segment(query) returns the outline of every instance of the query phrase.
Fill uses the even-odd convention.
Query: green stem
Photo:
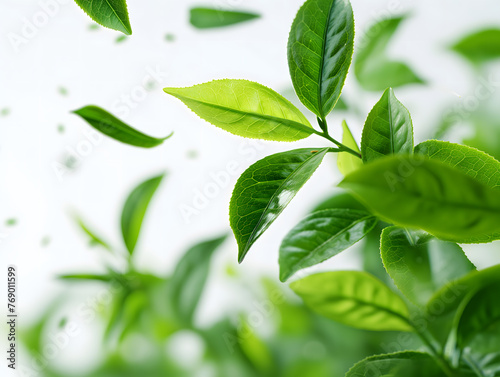
[[[355,151],[352,149],[341,143],[330,136],[327,130],[327,125],[326,120],[320,120],[318,117],[318,122],[323,132],[320,132],[314,129],[312,131],[313,133],[326,139],[330,141],[339,147],[339,152],[346,152],[351,154],[361,159],[362,157],[360,153]]]
[[[482,371],[476,364],[473,360],[470,359],[468,355],[463,354],[462,359],[471,369],[478,377],[486,377],[484,373]]]

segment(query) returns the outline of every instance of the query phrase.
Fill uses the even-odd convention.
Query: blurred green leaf
[[[409,66],[401,62],[391,60],[387,55],[387,48],[400,24],[407,16],[396,17],[385,19],[371,26],[359,40],[357,46],[357,53],[354,63],[354,72],[358,81],[364,89],[372,91],[379,91],[384,90],[388,87],[397,87],[413,83],[421,84],[425,83]]]
[[[411,117],[409,112],[395,96],[392,88],[388,88],[370,112],[365,122],[362,135],[361,146],[362,157],[364,162],[369,162],[384,156],[393,154],[404,153],[411,154],[413,151],[413,127]]]
[[[363,165],[363,160],[355,156],[350,153],[344,152],[339,152],[338,154],[337,161],[338,169],[344,176],[356,170]],[[360,153],[360,150],[345,120],[342,122],[343,134],[342,143],[356,152]]]
[[[203,242],[190,248],[179,261],[175,269],[169,284],[169,290],[171,303],[173,308],[177,314],[179,320],[188,324],[192,324],[194,315],[207,280],[211,259],[214,253],[225,240],[227,236],[224,236]]]
[[[238,328],[238,338],[241,349],[258,371],[259,371],[264,375],[267,373],[271,373],[274,368],[273,362],[273,357],[265,342],[259,338],[252,327],[243,319]]]
[[[88,16],[98,23],[105,27],[119,31],[127,35],[131,35],[132,31],[129,19],[126,1],[124,0],[95,0],[91,1],[83,0],[74,0]]]
[[[59,275],[58,277],[59,279],[68,280],[88,280],[97,281],[108,282],[112,281],[114,277],[112,275],[104,274],[106,275],[98,274],[93,274],[91,273],[87,274],[84,273],[80,274],[67,274]]]
[[[489,28],[491,29],[486,29],[475,32],[466,36],[451,46],[451,49],[470,61],[475,64],[485,63],[494,59],[500,58],[500,29],[496,28]]]
[[[377,219],[368,212],[348,209],[328,209],[312,213],[291,230],[285,237],[281,244],[279,252],[280,280],[284,282],[299,270],[320,263],[349,248],[365,236],[377,224]]]
[[[81,217],[75,215],[74,218],[77,223],[79,226],[84,232],[84,233],[90,237],[90,241],[91,245],[99,245],[106,249],[110,252],[112,250],[108,243],[102,240],[102,238],[96,235],[94,231],[90,230],[90,229],[85,223]]]
[[[288,61],[291,78],[298,97],[305,106],[323,120],[331,112],[340,96],[352,58],[354,35],[354,25],[353,12],[349,1],[341,0],[308,0],[301,7],[292,25],[288,41]]]
[[[290,202],[297,193],[313,174],[330,148],[316,149],[318,150],[303,148],[279,153],[268,156],[252,165],[239,177],[232,194],[230,205],[230,224],[238,244],[238,262],[242,262],[254,242],[264,233]]]
[[[465,275],[470,272],[475,270],[475,266],[470,262],[458,244],[438,240],[423,231],[407,230],[395,226],[385,228],[382,233],[381,242],[381,254],[387,271],[396,285],[405,296],[417,305],[424,306],[433,294],[444,285]]]
[[[128,251],[132,255],[134,251],[140,232],[143,220],[149,204],[153,196],[161,182],[165,174],[161,174],[145,181],[138,185],[129,195],[123,207],[121,218],[121,227],[123,239]]]
[[[5,223],[6,226],[15,226],[17,223],[17,219],[15,218],[10,218],[6,220]]]
[[[349,193],[344,191],[339,191],[334,194],[328,198],[324,200],[314,207],[311,213],[322,210],[327,209],[345,209],[366,210],[366,208],[356,199]]]
[[[195,7],[190,9],[190,21],[191,25],[199,29],[216,28],[232,25],[248,21],[253,19],[260,18],[259,14],[247,12],[226,10],[203,7]]]
[[[401,298],[382,282],[365,272],[357,271],[335,271],[315,274],[294,282],[289,285],[304,301],[306,305],[323,316],[346,325],[366,330],[381,331],[413,331],[409,321],[409,314],[407,306]]]
[[[155,147],[161,144],[172,135],[172,133],[164,138],[155,138],[142,133],[134,129],[103,109],[93,105],[89,105],[77,110],[73,111],[74,114],[78,115],[97,130],[110,137],[116,140],[129,145],[146,148],[150,148]]]

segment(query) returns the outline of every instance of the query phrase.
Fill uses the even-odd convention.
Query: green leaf
[[[457,329],[457,345],[461,348],[467,345],[475,336],[486,332],[496,325],[500,323],[500,301],[498,300],[500,289],[500,281],[499,282],[489,285],[475,293],[465,306],[459,318]]]
[[[413,331],[409,321],[409,313],[406,305],[401,298],[380,281],[368,273],[359,271],[335,271],[315,274],[294,282],[289,285],[304,301],[306,305],[320,314],[328,318],[346,325],[366,330],[381,331]]]
[[[415,153],[425,155],[432,159],[441,161],[458,169],[479,181],[492,188],[500,188],[500,162],[489,155],[477,149],[463,145],[443,141],[433,140],[429,140],[415,146]]]
[[[344,191],[341,191],[334,194],[314,207],[314,208],[310,213],[326,209],[352,209],[366,211],[366,207],[365,207],[356,199],[349,193]]]
[[[190,8],[190,24],[199,29],[214,28],[222,27],[244,22],[261,17],[260,15],[255,13],[217,9],[201,7]]]
[[[100,274],[94,274],[90,273],[88,274],[69,274],[59,275],[58,277],[59,279],[68,280],[91,280],[96,281],[109,282],[113,280],[113,276],[108,274],[104,275]]]
[[[192,323],[193,317],[204,288],[208,276],[211,259],[214,253],[225,240],[227,236],[224,236],[209,240],[198,244],[190,248],[182,257],[176,266],[169,284],[169,295],[172,306],[179,320],[188,324]]]
[[[90,239],[91,245],[99,245],[106,249],[110,252],[112,250],[108,243],[104,241],[101,237],[97,236],[85,223],[80,216],[74,216],[75,220],[79,226]]]
[[[474,266],[468,259],[461,248],[457,244],[438,240],[421,231],[407,230],[395,226],[384,228],[381,238],[381,255],[386,269],[396,285],[403,294],[415,304],[424,306],[435,292],[444,285],[465,275],[470,272],[475,270]]]
[[[289,203],[300,189],[309,179],[322,161],[329,148],[321,149],[298,149],[275,154],[267,157],[250,166],[239,178],[234,188],[230,204],[230,224],[236,238],[239,250],[238,259],[241,263],[252,245],[268,228]]]
[[[352,9],[348,0],[307,0],[300,9],[292,25],[288,42],[288,61],[292,82],[299,98],[304,105],[323,120],[330,113],[339,99],[350,65],[353,51],[354,29],[354,22]]]
[[[105,27],[119,31],[127,35],[132,35],[132,29],[130,23],[127,8],[126,0],[95,0],[91,1],[85,0],[74,0],[86,14],[96,22]]]
[[[238,341],[242,351],[259,372],[265,375],[273,370],[274,364],[272,355],[266,343],[258,337],[253,328],[247,321],[242,320],[238,328]]]
[[[420,228],[441,239],[461,243],[485,242],[485,240],[492,240],[494,235],[500,231],[500,192],[487,186],[456,169],[441,162],[419,155],[408,156],[398,155],[383,158],[366,165],[348,176],[338,186],[351,190],[364,205],[384,220],[405,227]]]
[[[350,153],[344,152],[339,152],[338,154],[337,161],[338,169],[344,176],[356,170],[363,165],[363,161]],[[345,120],[342,122],[343,134],[342,143],[356,152],[360,152],[359,148]]]
[[[186,88],[164,88],[165,92],[179,99],[201,118],[216,126],[233,134],[243,137],[277,141],[296,141],[310,136],[314,130],[308,121],[300,111],[281,95],[260,84],[245,80],[222,79],[205,83]]]
[[[313,213],[304,219],[287,234],[282,243],[279,252],[280,280],[284,282],[295,273],[304,268],[320,263],[349,248],[361,239],[376,225],[377,221],[375,217],[364,211],[345,209],[328,209]]]
[[[379,91],[384,90],[388,87],[397,87],[413,83],[423,84],[424,82],[412,69],[402,62],[391,60],[387,55],[387,47],[400,24],[407,16],[400,16],[398,17],[385,19],[371,26],[357,42],[357,55],[354,62],[354,72],[358,81],[365,90],[374,91]]]
[[[120,142],[131,145],[145,148],[149,148],[157,146],[161,144],[173,134],[163,138],[155,138],[144,134],[134,129],[103,109],[96,106],[91,105],[72,112],[81,117],[94,128],[104,134]]]
[[[500,282],[500,265],[495,266],[478,271],[474,271],[459,279],[453,281],[447,284],[434,294],[427,304],[427,311],[432,314],[436,312],[443,315],[447,314],[457,309],[459,305],[466,297],[491,284]]]
[[[500,58],[500,29],[494,28],[486,29],[475,32],[464,37],[450,48],[470,61],[475,64],[485,63],[492,60]]]
[[[390,354],[371,356],[361,361],[352,367],[345,376],[348,377],[370,377],[374,376],[387,377],[419,377],[423,376],[428,377],[441,377],[445,376],[433,359],[430,354],[412,351],[404,351]]]
[[[365,122],[362,135],[361,146],[361,151],[364,162],[368,162],[390,154],[404,153],[411,154],[413,151],[413,127],[411,118],[409,112],[395,96],[392,89],[388,88],[377,103],[370,112]]]
[[[123,239],[128,251],[132,255],[134,251],[140,232],[143,220],[150,201],[156,191],[165,174],[161,174],[145,181],[138,185],[129,195],[122,210],[121,219],[121,227]]]

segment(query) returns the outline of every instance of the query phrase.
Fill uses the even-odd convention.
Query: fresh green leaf
[[[83,118],[88,123],[97,130],[110,137],[116,140],[130,145],[147,148],[155,147],[161,144],[173,134],[163,138],[155,138],[144,134],[134,129],[103,109],[96,106],[91,105],[82,108],[73,112]]]
[[[239,252],[238,259],[241,263],[252,245],[268,228],[289,203],[300,189],[309,179],[322,161],[329,148],[321,149],[298,149],[275,154],[267,157],[250,166],[240,177],[235,185],[230,204],[230,224],[237,240]]]
[[[172,306],[177,315],[178,319],[189,324],[192,323],[193,317],[204,288],[209,273],[210,263],[212,257],[214,253],[226,239],[226,234],[224,236],[200,243],[192,247],[185,253],[176,266],[172,277],[169,283],[169,295]]]
[[[441,239],[461,243],[490,242],[500,230],[500,191],[493,189],[474,179],[457,169],[435,160],[419,155],[408,156],[398,155],[383,158],[366,165],[345,178],[338,186],[350,190],[372,211],[388,222],[405,227],[414,227],[422,229]]]
[[[464,37],[450,48],[475,64],[485,63],[494,59],[500,58],[500,29],[496,28],[491,28],[478,31]]]
[[[284,239],[281,245],[279,255],[280,279],[283,283],[296,272],[304,268],[320,263],[349,248],[361,239],[376,225],[377,221],[375,217],[364,211],[345,209],[328,209],[312,213],[291,230]]]
[[[395,96],[392,89],[388,88],[368,115],[363,130],[361,144],[361,151],[364,162],[368,162],[390,154],[404,153],[411,154],[413,151],[413,127],[411,118],[409,112]]]
[[[130,193],[123,207],[121,217],[121,227],[123,239],[128,251],[132,255],[134,251],[140,232],[143,220],[150,201],[164,177],[164,174],[149,179],[141,183]]]
[[[339,152],[338,154],[337,161],[338,169],[344,176],[356,170],[363,165],[363,161],[350,153],[344,152]],[[356,152],[360,152],[359,148],[345,120],[342,122],[343,134],[342,143]]]
[[[413,83],[420,84],[424,82],[412,69],[402,62],[391,60],[387,55],[387,47],[400,24],[406,17],[406,15],[382,20],[369,28],[357,43],[357,55],[354,62],[354,72],[358,81],[365,90],[376,91],[384,90],[388,87],[397,87]]]
[[[403,294],[415,304],[424,306],[434,293],[440,288],[451,281],[459,278],[474,270],[474,266],[468,259],[458,244],[438,240],[423,231],[408,230],[393,226],[384,229],[381,238],[381,255],[386,269],[396,285]]]
[[[295,141],[311,136],[313,128],[301,112],[282,96],[270,89],[260,84],[245,80],[236,80],[224,79],[201,84],[186,88],[164,88],[165,92],[179,99],[201,118],[216,126],[236,135],[251,138],[278,141]]]
[[[352,367],[345,376],[348,377],[369,377],[373,376],[388,377],[419,377],[423,376],[428,377],[444,377],[445,375],[429,354],[412,351],[405,351],[389,354],[371,356],[361,361]]]
[[[429,301],[427,305],[427,311],[432,314],[436,312],[443,315],[447,314],[457,309],[459,305],[466,297],[491,284],[500,282],[500,265],[495,266],[478,271],[474,271],[459,279],[453,281],[447,284],[435,293]]]
[[[486,332],[495,325],[500,324],[500,301],[498,300],[500,289],[500,281],[487,286],[475,293],[465,306],[459,318],[457,329],[457,344],[461,349],[465,346],[477,335]]]
[[[84,232],[86,234],[90,237],[91,245],[99,245],[103,247],[109,251],[111,251],[111,248],[108,243],[104,241],[101,237],[97,236],[95,232],[91,230],[79,216],[75,216],[75,220],[79,226]]]
[[[356,271],[335,271],[315,274],[294,282],[290,286],[304,301],[307,306],[326,317],[346,325],[362,329],[378,331],[413,331],[409,321],[409,314],[407,306],[399,296],[393,292],[383,283],[366,272]]]
[[[319,117],[324,120],[334,107],[340,96],[350,65],[353,51],[354,29],[354,22],[352,9],[348,0],[307,0],[300,9],[292,25],[288,42],[288,61],[292,82],[299,98],[305,106]]]
[[[101,25],[105,27],[119,31],[127,35],[132,35],[132,30],[129,19],[126,1],[124,0],[95,0],[91,1],[85,0],[74,0],[88,16]]]
[[[500,188],[500,162],[494,158],[483,152],[474,148],[466,146],[443,141],[433,140],[429,140],[415,146],[415,153],[425,155],[432,159],[439,160],[460,170],[479,181],[492,188]]]
[[[201,7],[190,8],[190,24],[199,29],[214,28],[222,27],[236,24],[259,18],[259,14],[247,12],[235,11]]]

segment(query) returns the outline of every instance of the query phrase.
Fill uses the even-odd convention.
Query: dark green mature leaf
[[[481,30],[466,36],[452,46],[451,49],[470,61],[475,64],[485,63],[494,59],[500,58],[500,29],[496,28],[487,29]]]
[[[145,181],[138,185],[129,195],[122,210],[121,219],[121,227],[123,239],[129,253],[133,254],[140,232],[143,220],[150,201],[156,191],[165,174],[161,174]]]
[[[239,136],[276,141],[296,141],[310,136],[314,130],[308,121],[300,111],[281,95],[260,84],[245,80],[222,79],[205,83],[186,88],[164,88],[165,92],[179,99],[201,118],[222,129]]]
[[[465,346],[476,336],[487,331],[495,325],[500,324],[500,301],[498,301],[500,289],[500,281],[489,285],[475,293],[465,306],[459,318],[457,329],[457,343],[461,348]]]
[[[126,0],[95,0],[91,1],[85,0],[75,0],[76,3],[96,22],[105,27],[119,31],[127,35],[132,35],[132,29],[130,23],[127,8]]]
[[[401,16],[382,20],[370,27],[357,43],[357,54],[354,64],[354,71],[357,79],[363,88],[367,90],[376,91],[384,90],[388,87],[397,87],[413,83],[425,83],[415,72],[403,62],[394,61],[387,57],[387,47],[400,24],[407,16]]]
[[[350,153],[344,152],[339,152],[337,158],[337,163],[339,171],[345,176],[361,167],[363,164],[362,160]],[[356,152],[360,152],[359,148],[346,122],[344,121],[342,122],[343,134],[342,143]]]
[[[378,331],[413,331],[409,321],[409,313],[406,305],[401,298],[382,282],[366,272],[356,271],[335,271],[315,274],[294,282],[289,285],[304,301],[307,306],[326,317],[346,325],[362,329]]]
[[[387,271],[400,291],[415,304],[424,306],[435,292],[444,285],[465,275],[470,272],[475,270],[474,266],[468,259],[458,244],[438,240],[423,231],[408,230],[393,226],[384,229],[381,238],[381,255]]]
[[[419,155],[408,156],[398,155],[376,160],[346,177],[339,186],[350,190],[370,209],[388,222],[403,226],[420,228],[442,239],[460,243],[490,242],[500,230],[500,191],[493,189],[474,179],[457,169],[435,160]]]
[[[489,155],[477,149],[463,145],[443,141],[433,140],[429,140],[415,146],[415,153],[425,155],[432,159],[439,160],[460,170],[479,181],[492,188],[500,188],[500,162]]]
[[[500,264],[492,267],[477,271],[472,272],[461,278],[453,281],[447,284],[435,293],[427,305],[427,311],[432,314],[447,314],[457,309],[459,305],[466,297],[491,284],[500,282]]]
[[[413,151],[413,127],[411,118],[409,112],[395,96],[392,89],[388,88],[368,115],[363,130],[361,144],[361,151],[364,162],[368,162],[390,154],[404,153],[411,154]]]
[[[306,107],[322,119],[326,117],[334,107],[340,96],[351,61],[353,49],[354,31],[354,22],[352,9],[348,0],[307,0],[300,9],[292,25],[288,43],[288,63],[293,84],[299,98]]]
[[[257,14],[248,12],[234,11],[202,7],[190,8],[190,23],[195,27],[201,29],[222,27],[244,22],[261,17]]]
[[[80,228],[89,236],[91,245],[99,245],[108,250],[109,251],[111,251],[111,248],[107,242],[106,242],[93,231],[89,228],[89,226],[85,223],[81,217],[75,215],[75,219]]]
[[[235,185],[230,204],[230,224],[236,238],[239,250],[238,259],[241,263],[253,243],[263,234],[289,203],[300,189],[311,176],[320,164],[329,148],[321,149],[298,149],[275,154],[267,157],[250,166],[240,177]]]
[[[83,118],[88,123],[97,130],[110,137],[118,141],[131,145],[145,148],[149,148],[157,146],[161,144],[173,134],[163,138],[155,138],[142,133],[134,129],[103,109],[96,106],[91,105],[72,112]]]
[[[280,279],[283,283],[296,272],[302,269],[322,262],[345,250],[360,240],[376,225],[377,221],[375,217],[364,211],[345,209],[328,209],[312,213],[291,230],[286,236],[281,244],[279,257],[280,273]]]
[[[430,354],[412,351],[401,352],[383,355],[371,356],[361,361],[352,367],[345,376],[348,377],[370,377],[374,376],[387,377],[419,377],[423,376],[428,377],[442,377],[447,376],[440,369]]]
[[[183,256],[177,264],[169,284],[169,295],[172,306],[178,317],[182,322],[192,323],[193,317],[205,285],[209,271],[211,259],[214,253],[228,236],[224,236],[209,240],[198,244],[190,248]]]

